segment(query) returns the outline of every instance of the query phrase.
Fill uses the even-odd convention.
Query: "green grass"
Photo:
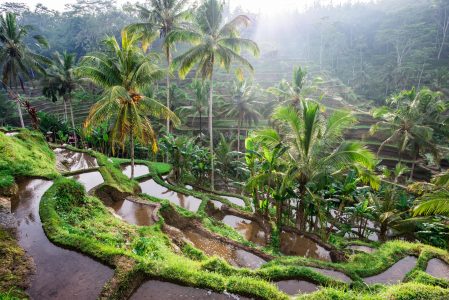
[[[6,188],[10,186],[14,183],[13,178],[29,176],[51,178],[55,178],[58,174],[55,169],[55,156],[53,152],[48,146],[42,134],[24,129],[19,134],[12,136],[6,136],[4,133],[0,132],[0,181],[0,188]]]
[[[449,290],[439,287],[410,282],[389,287],[383,287],[378,290],[366,291],[367,290],[361,291],[344,289],[332,288],[325,288],[312,294],[299,296],[296,300],[383,300],[387,299],[396,300],[443,300],[449,298]]]
[[[51,240],[57,244],[76,249],[110,265],[114,266],[117,257],[124,256],[135,261],[139,270],[148,276],[186,285],[207,288],[220,292],[226,290],[230,292],[239,293],[265,299],[287,299],[285,295],[279,292],[274,286],[259,278],[252,278],[236,273],[229,277],[219,273],[203,270],[202,265],[199,261],[189,258],[190,255],[179,255],[174,252],[168,239],[163,233],[159,224],[149,227],[139,227],[128,224],[112,216],[99,199],[78,193],[84,192],[82,186],[70,179],[60,178],[55,180],[54,184],[44,195],[41,201],[40,208],[41,217],[45,231]],[[250,286],[250,291],[246,288]]]
[[[31,262],[26,257],[25,251],[19,246],[12,234],[4,230],[0,226],[0,299],[21,299],[25,298],[25,293],[21,290],[26,287],[27,277],[31,270]]]
[[[36,176],[56,179],[53,185],[44,195],[40,205],[40,213],[45,231],[54,243],[77,250],[115,268],[117,276],[122,283],[118,288],[126,290],[138,276],[160,279],[184,285],[211,289],[218,292],[225,291],[265,299],[288,299],[269,282],[287,279],[304,279],[324,286],[321,290],[312,294],[302,296],[298,299],[364,299],[368,300],[393,299],[448,299],[449,281],[432,277],[425,272],[427,262],[435,256],[449,263],[449,253],[444,250],[422,244],[399,241],[392,241],[382,244],[375,244],[377,250],[371,254],[361,253],[350,256],[347,263],[334,263],[299,257],[280,256],[257,270],[242,269],[233,267],[223,260],[216,257],[208,257],[201,251],[189,245],[177,252],[167,236],[162,232],[163,218],[153,226],[134,226],[115,218],[99,199],[86,195],[84,188],[78,182],[58,176],[54,168],[54,155],[40,135],[26,130],[13,137],[7,137],[0,132],[0,150],[5,149],[7,155],[0,156],[0,164],[3,168],[3,185],[10,185],[14,176]],[[203,201],[197,214],[172,204],[168,201],[146,196],[147,200],[161,203],[162,209],[173,209],[182,216],[198,220],[210,231],[251,247],[256,247],[232,228],[207,216],[204,210],[207,201],[214,199],[230,204],[218,195],[189,190],[181,186],[172,186],[161,179],[158,175],[168,173],[171,165],[140,160],[135,162],[150,166],[150,174],[156,182],[172,190],[196,197]],[[122,172],[120,165],[130,160],[110,158],[94,151],[70,149],[89,153],[97,158],[105,183],[123,192],[135,193],[138,182],[127,178]],[[381,285],[367,286],[362,282],[362,278],[380,273],[407,255],[418,256],[417,266],[407,274],[404,283],[388,287]],[[345,273],[353,279],[353,283],[349,285],[311,270],[308,266],[333,269]],[[12,247],[3,241],[11,242],[0,230],[0,261],[6,271],[14,270],[4,258],[4,253],[21,253],[22,249]],[[16,295],[21,296],[19,287],[18,292],[6,289],[0,290],[0,299],[13,299]],[[19,278],[8,274],[8,281],[0,277],[0,282],[18,282]],[[128,269],[121,267],[120,260],[133,261],[132,266]],[[111,291],[111,299],[121,298],[121,290]],[[339,240],[335,243],[343,248],[346,244],[346,240]],[[278,256],[271,248],[263,248],[265,252]],[[248,207],[249,200],[245,198]]]

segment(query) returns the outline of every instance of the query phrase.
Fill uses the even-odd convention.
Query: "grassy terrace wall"
[[[54,154],[40,135],[25,130],[12,138],[0,133],[0,150],[6,149],[5,155],[0,156],[0,170],[12,178],[27,177],[44,177],[54,179],[54,184],[44,195],[40,205],[40,213],[44,228],[50,240],[59,245],[79,251],[114,268],[116,283],[108,282],[104,289],[108,299],[125,299],[142,280],[153,278],[196,287],[208,288],[219,292],[226,291],[263,299],[287,299],[286,295],[280,292],[269,282],[287,279],[303,279],[325,286],[319,292],[298,297],[302,299],[364,299],[368,300],[387,299],[449,299],[449,281],[435,278],[424,272],[430,258],[439,258],[449,264],[449,255],[447,251],[421,244],[393,241],[380,245],[375,253],[352,255],[347,263],[333,263],[300,257],[290,257],[280,256],[269,247],[262,250],[278,257],[256,270],[243,269],[233,267],[223,260],[216,257],[209,258],[196,248],[188,246],[178,251],[162,231],[164,219],[149,227],[131,225],[113,216],[99,199],[86,195],[83,186],[73,180],[62,177],[55,170]],[[170,165],[145,161],[137,161],[150,166],[151,174],[138,179],[152,177],[157,183],[175,191],[194,196],[203,201],[197,214],[173,205],[169,201],[146,196],[147,200],[162,203],[162,209],[173,210],[185,217],[200,221],[204,227],[211,231],[251,247],[256,246],[247,241],[232,228],[207,216],[204,210],[207,200],[216,199],[235,208],[239,208],[223,198],[206,193],[193,191],[166,183],[156,174],[165,174],[170,171]],[[404,283],[389,287],[381,285],[367,286],[363,283],[362,278],[380,273],[408,254],[419,258],[415,268],[407,274]],[[120,171],[120,165],[130,161],[110,158],[93,151],[86,151],[97,158],[105,183],[121,191],[135,193],[138,182],[128,178]],[[354,282],[347,284],[313,271],[308,266],[332,269],[346,273]],[[8,266],[6,258],[12,253],[20,257],[20,248],[10,247],[11,241],[7,235],[0,235],[0,245],[7,245],[0,250],[0,264]],[[0,293],[2,299],[9,295]],[[245,210],[250,210],[246,199],[247,206]]]
[[[22,129],[19,133],[13,136],[8,136],[0,131],[0,195],[2,189],[8,189],[14,184],[14,180],[21,177],[36,177],[55,178],[58,174],[55,169],[55,156],[41,134],[37,132]]]
[[[40,212],[45,231],[51,240],[57,244],[76,249],[114,267],[119,267],[118,261],[122,258],[130,259],[135,263],[137,270],[149,278],[156,278],[186,285],[208,288],[219,292],[226,290],[230,292],[268,299],[286,299],[285,295],[278,291],[274,286],[259,278],[242,275],[237,273],[232,276],[225,276],[217,272],[210,272],[204,267],[217,258],[200,261],[193,260],[185,255],[176,254],[173,250],[167,237],[161,232],[161,223],[150,227],[139,227],[128,224],[114,217],[98,199],[78,192],[83,190],[82,186],[70,179],[60,178],[55,181],[53,186],[46,192],[41,201]]]

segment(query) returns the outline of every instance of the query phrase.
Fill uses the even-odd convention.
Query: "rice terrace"
[[[182,299],[421,300],[449,300],[449,0],[272,1],[240,0],[0,0],[0,299],[92,299],[173,300]]]

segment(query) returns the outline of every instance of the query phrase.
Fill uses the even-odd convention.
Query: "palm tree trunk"
[[[74,119],[73,110],[71,99],[71,95],[68,95],[67,97],[67,101],[69,105],[71,119],[71,123],[73,131],[73,135],[75,144],[75,147],[77,147],[77,137],[76,132]]]
[[[66,98],[64,96],[63,98],[64,114],[64,121],[67,122],[68,122],[68,119],[67,106]]]
[[[134,141],[133,129],[134,125],[132,120],[131,118],[130,133],[130,148],[131,166],[131,179],[135,178],[134,177]]]
[[[171,58],[170,49],[168,45],[167,44],[166,49],[167,66],[166,83],[166,89],[167,87],[166,96],[167,108],[170,109],[170,70]],[[166,121],[167,133],[168,135],[170,132],[170,119],[167,117]]]
[[[300,199],[298,202],[297,206],[296,219],[296,223],[300,230],[306,230],[306,225],[305,206],[305,187],[300,187]]]
[[[200,109],[199,115],[200,121],[199,125],[200,133],[200,138],[201,140],[202,130],[202,114]]]
[[[238,122],[237,137],[237,151],[240,152],[240,139],[241,123],[241,119],[239,118]]]
[[[211,162],[211,189],[214,190],[214,170],[215,172],[214,163],[214,158],[213,133],[213,122],[212,124],[213,118],[213,113],[212,115],[213,109],[213,75],[210,76],[209,97],[209,115],[208,119],[209,133],[210,144]]]
[[[25,126],[22,113],[21,106],[20,102],[18,101],[17,100],[17,105],[18,111],[20,122],[22,128],[25,128]]]
[[[414,171],[416,163],[417,158],[419,153],[419,146],[415,146],[414,158],[412,164],[410,175],[410,180],[413,180]]]

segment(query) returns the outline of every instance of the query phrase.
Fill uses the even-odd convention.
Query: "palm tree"
[[[277,97],[279,102],[282,104],[291,104],[296,105],[300,104],[301,99],[305,99],[302,95],[304,85],[306,79],[307,71],[299,66],[293,69],[292,82],[287,82],[286,80],[282,80],[277,87],[272,87],[268,89],[268,92],[272,94]]]
[[[308,187],[312,183],[316,183],[324,176],[329,174],[334,176],[356,166],[372,170],[375,164],[374,155],[360,143],[343,141],[342,136],[344,131],[355,123],[355,118],[347,111],[336,111],[326,120],[321,112],[319,104],[312,101],[301,100],[301,108],[290,106],[281,106],[277,108],[272,116],[277,125],[277,129],[267,129],[256,132],[255,136],[259,139],[272,142],[275,146],[280,143],[289,147],[287,157],[290,168],[286,175],[294,180],[298,195],[296,221],[300,229],[305,230],[305,209],[306,195],[314,197]]]
[[[168,70],[166,74],[166,95],[167,107],[170,108],[170,68],[172,56],[171,52],[174,40],[169,42],[166,38],[168,34],[174,30],[182,28],[185,24],[184,23],[190,14],[190,11],[185,9],[185,8],[189,0],[150,0],[150,9],[138,5],[140,17],[145,21],[142,23],[138,23],[128,26],[128,30],[142,32],[142,46],[145,52],[147,50],[148,46],[157,36],[157,31],[160,37],[165,39],[163,47],[166,59]],[[170,119],[167,118],[166,128],[168,134],[170,131]]]
[[[134,141],[135,137],[142,145],[151,145],[154,152],[158,149],[156,136],[148,116],[160,118],[169,118],[176,124],[180,123],[178,118],[166,107],[155,100],[143,95],[142,91],[156,80],[162,77],[163,73],[156,64],[158,56],[152,55],[145,55],[143,51],[137,47],[137,43],[141,37],[139,34],[132,34],[122,31],[122,40],[120,46],[115,37],[109,37],[104,40],[104,45],[107,51],[106,53],[95,53],[84,57],[77,71],[83,77],[90,80],[104,89],[102,97],[91,109],[84,125],[87,130],[91,130],[95,126],[108,120],[112,123],[111,142],[113,150],[116,143],[124,147],[126,140],[130,140],[131,172],[131,178],[134,178]]]
[[[442,174],[435,176],[432,181],[432,186],[433,190],[426,193],[417,199],[417,202],[414,208],[414,215],[428,216],[435,215],[442,215],[449,216],[449,172],[447,172]]]
[[[186,105],[179,107],[179,112],[187,111],[191,113],[193,117],[199,117],[199,125],[200,137],[202,134],[202,118],[203,114],[207,114],[208,96],[209,84],[208,82],[204,82],[197,80],[193,80],[189,87],[193,92],[193,97],[188,99],[191,105]]]
[[[252,71],[253,68],[249,61],[243,57],[239,53],[242,49],[251,51],[253,55],[258,55],[259,51],[257,44],[251,40],[245,39],[239,37],[239,27],[248,25],[250,21],[248,17],[244,15],[239,15],[229,22],[223,25],[223,4],[216,0],[205,0],[198,9],[194,23],[189,28],[174,30],[167,36],[168,44],[176,41],[192,43],[194,46],[183,54],[173,60],[173,66],[179,68],[179,77],[184,78],[197,64],[197,75],[201,75],[203,81],[208,79],[210,83],[209,88],[209,107],[208,111],[209,117],[209,133],[211,157],[211,187],[214,188],[213,127],[212,123],[213,113],[213,80],[214,68],[216,65],[224,68],[229,71],[232,62],[236,61],[242,66],[236,69],[238,76],[242,77],[242,67],[246,68]]]
[[[240,152],[240,138],[241,126],[245,123],[250,127],[253,123],[257,125],[261,115],[256,108],[262,103],[256,101],[257,97],[255,90],[252,86],[248,85],[246,81],[239,82],[241,83],[236,83],[234,87],[234,91],[233,102],[227,104],[224,108],[226,112],[226,117],[236,117],[238,122],[237,127],[237,151]]]
[[[17,23],[16,15],[10,12],[0,16],[0,62],[2,65],[2,83],[6,89],[15,89],[17,94],[18,84],[25,92],[24,80],[34,77],[34,72],[45,73],[43,65],[51,62],[45,57],[34,52],[26,45],[24,41],[32,27],[30,26],[22,26]],[[46,41],[41,35],[36,35],[32,37],[38,46],[49,47]],[[21,106],[23,106],[19,97],[15,97],[17,105],[21,126],[25,127],[22,114]]]
[[[407,149],[411,149],[414,157],[409,179],[413,179],[414,170],[417,159],[421,151],[424,151],[431,154],[438,160],[438,153],[433,136],[434,130],[442,123],[441,119],[446,106],[440,99],[440,94],[431,92],[426,88],[417,93],[414,88],[409,91],[404,91],[386,100],[390,106],[376,109],[373,113],[373,117],[383,119],[371,127],[370,132],[373,134],[379,131],[387,133],[388,137],[381,143],[377,154],[379,155],[385,145],[393,143],[398,144],[399,158],[399,162],[401,162],[402,155]]]
[[[74,118],[72,104],[72,92],[79,86],[78,81],[73,74],[76,62],[76,55],[65,51],[61,55],[59,52],[55,52],[53,56],[53,64],[46,70],[46,74],[42,82],[43,86],[43,94],[54,102],[57,101],[58,97],[62,97],[65,113],[65,119],[67,122],[67,103],[70,111],[70,116],[74,139],[75,139],[75,146],[77,143],[77,139]]]

